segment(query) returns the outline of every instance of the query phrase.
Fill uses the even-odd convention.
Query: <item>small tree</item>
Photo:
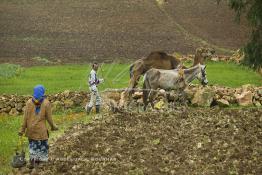
[[[251,38],[250,40],[245,46],[243,50],[245,54],[245,56],[243,62],[244,64],[249,66],[255,69],[258,69],[262,67],[262,0],[228,0],[228,3],[231,9],[233,9],[236,13],[236,20],[239,22],[242,14],[246,14],[246,17],[250,24],[252,28]],[[221,0],[217,0],[218,4]]]

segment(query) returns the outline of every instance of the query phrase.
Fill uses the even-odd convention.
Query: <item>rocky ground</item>
[[[262,109],[221,109],[215,108],[211,109],[199,108],[178,108],[172,112],[129,113],[105,114],[88,124],[79,124],[74,126],[63,136],[50,146],[50,157],[51,161],[46,165],[37,169],[38,174],[181,174],[262,174],[261,144],[262,134],[261,125],[262,117]]]

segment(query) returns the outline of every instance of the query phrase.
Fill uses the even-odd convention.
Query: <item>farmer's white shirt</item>
[[[96,74],[96,71],[92,69],[89,75],[89,79],[88,84],[89,82],[89,87],[90,91],[97,91],[97,84],[99,83],[99,79],[98,81]]]

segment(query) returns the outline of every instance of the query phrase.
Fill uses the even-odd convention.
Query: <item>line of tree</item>
[[[243,48],[243,49],[245,55],[244,59],[242,63],[249,66],[250,67],[257,70],[262,68],[262,0],[227,0],[228,2],[229,7],[236,12],[236,21],[239,22],[241,18],[242,15],[245,15],[251,27],[252,31],[251,36],[249,41]],[[222,0],[217,0],[218,4]]]

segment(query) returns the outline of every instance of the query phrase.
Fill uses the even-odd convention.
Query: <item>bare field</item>
[[[64,63],[86,63],[94,60],[105,61],[135,59],[148,55],[151,51],[158,50],[162,50],[168,52],[193,53],[196,48],[206,43],[222,48],[226,51],[239,48],[247,39],[247,31],[246,24],[238,25],[233,22],[234,14],[230,12],[225,4],[219,6],[206,0],[168,1],[160,7],[154,0],[123,0],[119,1],[111,0],[103,1],[105,0],[55,0],[38,1],[32,0],[1,0],[0,5],[0,63],[16,63],[28,66],[42,64],[34,58],[39,57],[53,62]]]
[[[260,153],[261,143],[261,123],[262,109],[214,109],[178,108],[174,112],[168,113],[126,113],[110,115],[103,115],[103,118],[94,121],[86,125],[80,124],[74,126],[52,145],[50,155],[51,161],[45,166],[37,170],[42,174],[140,174],[248,174],[262,174]]]

